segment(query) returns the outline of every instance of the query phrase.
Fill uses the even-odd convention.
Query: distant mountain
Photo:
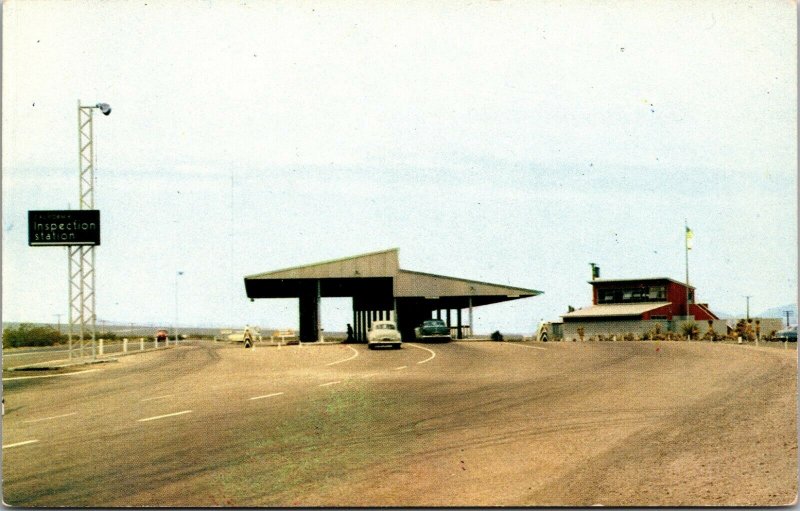
[[[774,307],[753,316],[767,318],[781,318],[786,319],[786,311],[790,311],[789,316],[789,322],[792,324],[797,324],[797,318],[798,308],[797,304],[783,305],[785,306]]]
[[[798,308],[796,304],[792,304],[772,308],[759,313],[751,312],[750,317],[767,318],[780,318],[786,320],[786,310],[790,311],[790,324],[797,324],[797,316]],[[730,313],[713,309],[713,312],[721,319],[738,319],[746,317],[746,312],[744,311],[737,313]]]

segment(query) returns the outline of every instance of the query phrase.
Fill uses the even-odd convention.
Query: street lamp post
[[[174,331],[174,335],[175,345],[178,346],[178,285],[178,277],[183,275],[184,271],[177,271],[175,279],[175,314]]]

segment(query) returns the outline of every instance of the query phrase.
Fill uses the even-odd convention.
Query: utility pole
[[[786,315],[786,323],[787,329],[790,325],[790,317],[791,311],[789,310],[785,310],[787,311],[784,311]]]
[[[745,295],[746,301],[746,320],[748,320],[750,319],[749,312],[749,307],[750,297],[751,299],[752,295]]]

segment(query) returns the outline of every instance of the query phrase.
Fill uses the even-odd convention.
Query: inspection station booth
[[[395,320],[404,339],[413,339],[415,327],[426,319],[437,318],[445,320],[456,339],[471,335],[471,324],[464,322],[463,311],[479,306],[539,295],[540,291],[400,269],[398,253],[399,249],[387,250],[247,276],[244,280],[247,297],[252,300],[266,298],[299,298],[299,339],[304,342],[318,341],[320,334],[320,300],[325,297],[351,297],[353,305],[353,326],[355,339],[364,342],[372,320]]]

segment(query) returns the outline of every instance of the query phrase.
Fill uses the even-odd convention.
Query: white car
[[[395,323],[391,321],[381,320],[373,322],[367,334],[368,348],[372,349],[378,346],[390,346],[397,349],[401,349],[402,343],[401,336]]]

